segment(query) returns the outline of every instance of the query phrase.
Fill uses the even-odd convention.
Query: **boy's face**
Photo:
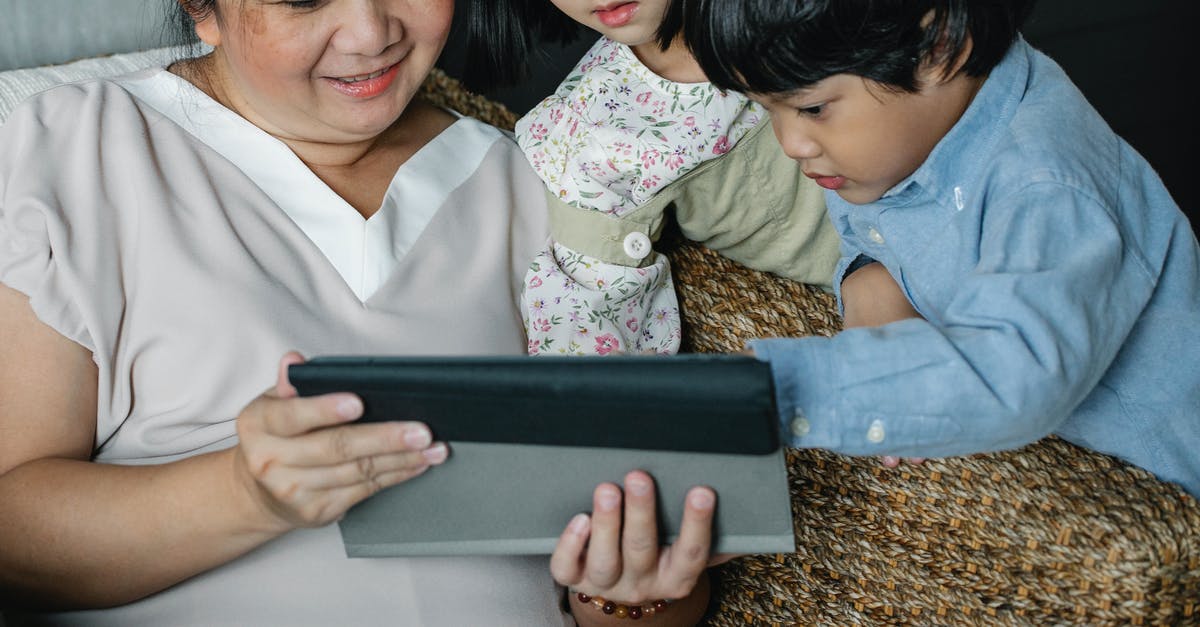
[[[959,74],[952,79],[927,81],[918,93],[894,92],[854,75],[842,74],[829,77],[804,90],[786,94],[751,94],[769,111],[775,133],[785,153],[798,162],[805,175],[853,204],[864,204],[877,200],[892,187],[915,171],[959,118],[982,81]]]
[[[617,42],[634,47],[653,41],[670,5],[670,0],[550,0],[554,5],[569,17],[582,24]]]

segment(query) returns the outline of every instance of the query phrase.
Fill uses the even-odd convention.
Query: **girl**
[[[651,249],[671,205],[685,235],[750,266],[822,286],[830,285],[837,244],[817,187],[797,173],[768,132],[762,109],[742,95],[712,86],[678,36],[682,14],[679,0],[647,0],[603,3],[592,0],[551,0],[561,12],[547,11],[545,0],[475,1],[470,12],[472,36],[468,81],[478,86],[516,78],[535,42],[546,37],[564,39],[585,25],[603,35],[556,90],[515,125],[518,142],[547,187],[551,212],[551,239],[533,261],[525,278],[523,301],[530,353],[605,354],[616,352],[676,353],[680,343],[680,322],[667,259]]]
[[[767,108],[783,148],[826,192],[830,214],[844,243],[839,270],[863,264],[886,267],[921,317],[825,338],[760,340],[751,347],[773,370],[782,418],[797,446],[827,448],[848,454],[949,456],[1018,447],[1052,433],[1077,444],[1122,458],[1200,497],[1200,356],[1188,349],[1200,324],[1200,248],[1186,218],[1147,162],[1109,128],[1057,65],[1018,36],[1018,28],[1031,10],[1032,1],[984,2],[908,0],[689,0],[684,35],[713,84],[750,93]],[[852,299],[849,278],[839,295]]]

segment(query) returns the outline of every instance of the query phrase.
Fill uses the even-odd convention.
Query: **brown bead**
[[[617,606],[614,602],[610,601],[606,601],[600,609],[606,614],[613,614],[616,610]]]
[[[591,601],[591,597],[583,592],[577,592],[577,599],[582,603],[586,604]]]
[[[636,620],[642,618],[643,614],[643,608],[640,606],[634,606],[629,608],[629,612],[628,614],[629,618]]]
[[[607,601],[602,597],[597,596],[591,598],[591,603],[597,610],[601,610]]]
[[[629,608],[624,605],[618,605],[616,608],[614,613],[617,618],[622,619],[628,617],[629,612]]]
[[[653,605],[656,611],[661,611],[665,610],[668,604],[665,600],[659,600],[654,601]]]

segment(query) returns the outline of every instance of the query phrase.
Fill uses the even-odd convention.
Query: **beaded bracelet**
[[[599,596],[592,597],[582,592],[577,592],[576,597],[582,604],[589,604],[603,613],[614,616],[619,619],[631,618],[635,620],[640,619],[644,616],[652,616],[657,613],[664,612],[672,601],[665,599],[656,600],[646,605],[626,605],[617,603]]]

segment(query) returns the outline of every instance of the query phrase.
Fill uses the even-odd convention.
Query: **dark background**
[[[1154,166],[1196,230],[1200,229],[1200,208],[1196,185],[1186,183],[1198,135],[1197,60],[1197,28],[1200,24],[1200,0],[1041,0],[1023,31],[1028,41],[1060,63],[1107,122]],[[522,114],[551,92],[596,38],[590,35],[568,46],[546,45],[538,56],[533,77],[518,87],[501,89],[487,95]],[[461,39],[453,34],[439,65],[452,75],[460,74],[463,66]],[[554,10],[547,0],[547,10]]]

